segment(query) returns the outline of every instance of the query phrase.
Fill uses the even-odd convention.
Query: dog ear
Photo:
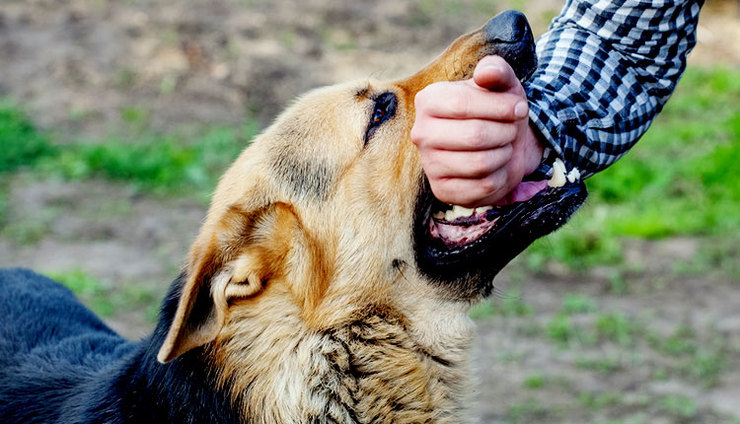
[[[225,323],[229,306],[236,300],[250,298],[260,294],[270,279],[280,272],[297,219],[291,207],[283,203],[276,203],[252,212],[245,212],[235,207],[229,208],[216,225],[205,226],[191,250],[186,279],[179,296],[178,305],[167,335],[157,357],[161,363],[166,363],[192,349],[213,341]]]

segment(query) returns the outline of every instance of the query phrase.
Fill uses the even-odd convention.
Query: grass
[[[26,170],[30,170],[43,176],[56,176],[68,179],[106,178],[110,180],[127,182],[144,191],[177,194],[197,194],[205,197],[214,188],[218,178],[257,132],[255,123],[248,122],[240,129],[221,127],[213,127],[194,134],[162,134],[146,130],[147,125],[147,111],[136,108],[125,108],[122,112],[122,120],[129,125],[132,136],[112,136],[102,141],[89,141],[72,144],[61,144],[33,126],[30,119],[17,105],[5,101],[0,103],[0,144],[4,147],[0,152],[0,174]]]
[[[697,413],[697,409],[694,400],[689,397],[681,395],[668,395],[659,399],[657,403],[657,408],[661,411],[672,417],[682,421],[689,420],[695,417]]]
[[[56,150],[46,135],[36,130],[25,114],[14,104],[6,100],[0,102],[0,147],[0,177],[4,174],[22,169],[31,167],[41,159],[54,154]]]
[[[65,271],[48,272],[49,277],[61,283],[71,290],[84,303],[97,314],[103,317],[112,317],[122,311],[127,311],[143,309],[148,321],[154,323],[158,313],[161,294],[152,289],[135,284],[127,285],[114,289],[93,276],[79,269]]]

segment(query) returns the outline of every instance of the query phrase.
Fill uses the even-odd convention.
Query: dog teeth
[[[566,177],[565,173],[566,171],[565,166],[561,159],[557,158],[552,166],[553,172],[551,179],[547,182],[550,187],[562,187],[566,182]]]
[[[493,206],[485,206],[483,207],[477,208],[477,213],[484,213],[488,211],[493,209]]]
[[[574,167],[567,175],[567,177],[568,181],[572,183],[580,179],[580,171],[576,168]]]
[[[434,212],[433,217],[436,219],[451,222],[461,217],[466,217],[471,216],[477,213],[477,209],[469,209],[458,205],[453,205],[450,210]]]

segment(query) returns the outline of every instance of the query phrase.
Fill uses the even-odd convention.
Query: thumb
[[[512,67],[500,56],[486,56],[478,63],[474,71],[473,78],[474,82],[480,87],[488,90],[505,92],[516,88],[521,85]]]

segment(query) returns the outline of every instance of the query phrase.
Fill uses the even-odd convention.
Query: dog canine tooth
[[[552,166],[553,172],[551,179],[548,182],[548,186],[553,187],[562,187],[566,182],[565,170],[565,166],[561,159],[557,158]]]
[[[444,211],[439,211],[433,214],[433,218],[440,220],[442,220],[446,218],[446,215]]]
[[[567,174],[567,178],[570,183],[572,183],[580,179],[580,171],[576,168],[575,167]]]

